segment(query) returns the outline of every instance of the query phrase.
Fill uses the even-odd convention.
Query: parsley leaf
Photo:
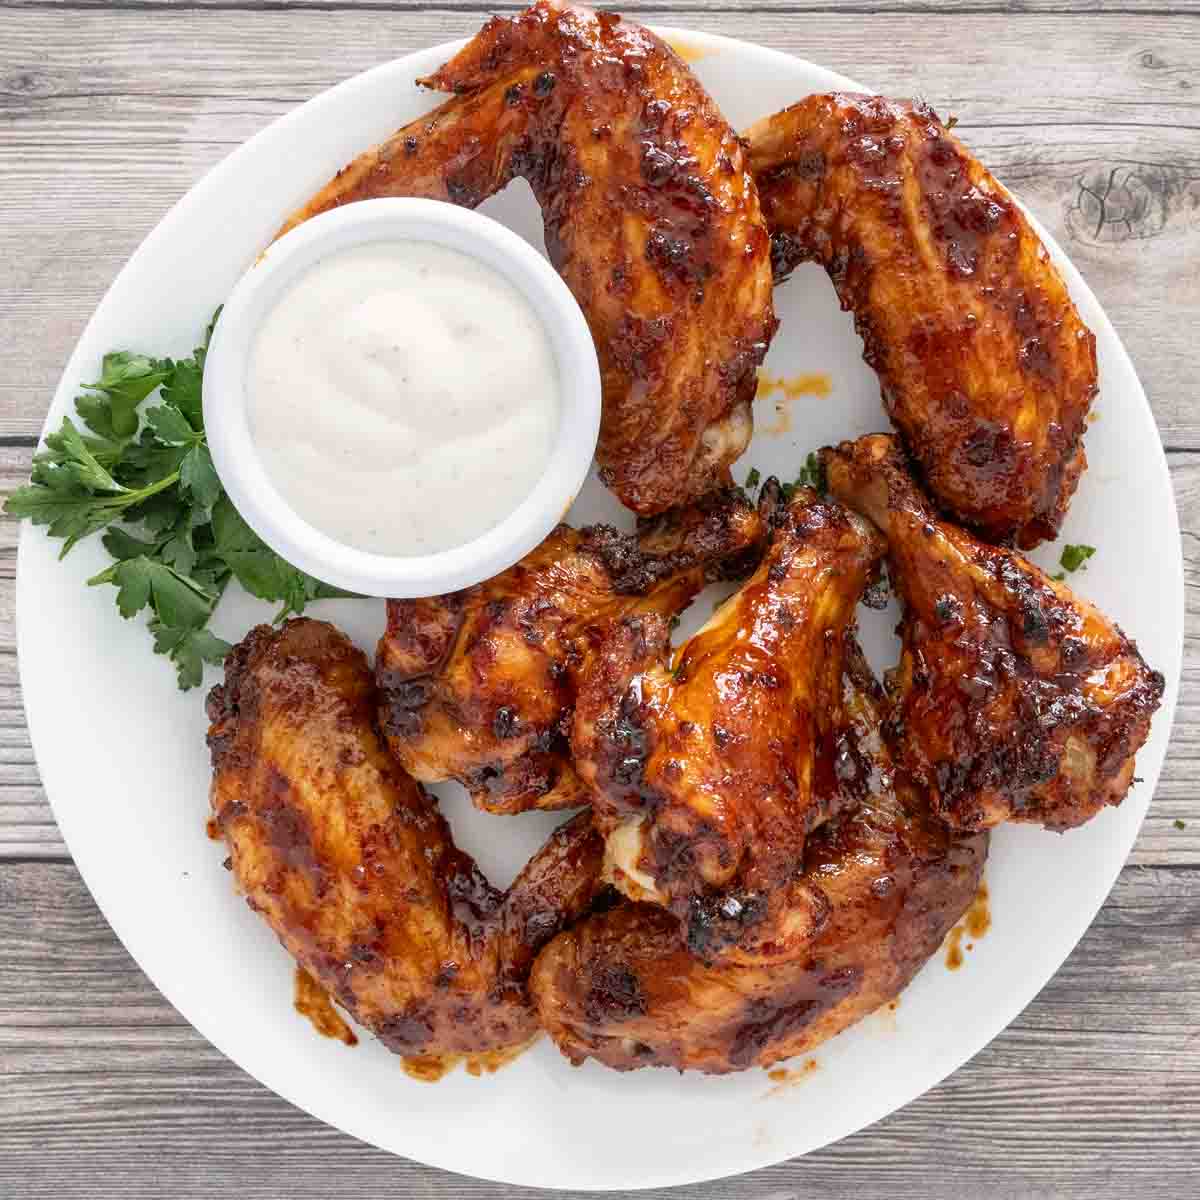
[[[103,395],[92,399],[87,410],[102,426],[98,428],[81,409],[80,414],[92,430],[103,437],[132,437],[138,429],[137,409],[141,402],[162,384],[169,374],[164,362],[144,356],[123,351],[107,354],[103,360],[100,380],[83,386]]]
[[[102,544],[114,562],[87,582],[92,586],[113,585],[118,612],[127,619],[148,609],[154,651],[173,662],[181,689],[200,685],[205,664],[220,664],[231,647],[208,629],[209,621],[231,577],[256,597],[283,605],[275,620],[300,612],[314,599],[349,595],[307,575],[280,558],[245,523],[224,494],[204,434],[202,398],[204,359],[217,319],[215,315],[192,358],[171,361],[123,351],[105,356],[99,379],[76,399],[76,411],[86,434],[68,417],[35,456],[29,484],[14,491],[5,502],[6,513],[47,527],[50,535],[63,540],[61,558],[82,538],[104,529]],[[158,402],[142,407],[157,392]]]
[[[62,426],[55,438],[54,457],[41,457],[40,464],[48,469],[54,467],[85,490],[116,493],[122,493],[129,490],[114,479],[100,463],[82,437],[70,418],[64,417]]]
[[[179,409],[170,404],[161,404],[148,409],[144,415],[148,426],[152,429],[155,441],[167,445],[190,445],[199,440],[189,421]]]
[[[752,468],[747,476],[745,486],[746,490],[753,490],[759,486],[761,479],[761,474],[758,468]]]
[[[353,597],[354,593],[343,591],[313,578],[274,554],[242,518],[227,497],[223,496],[213,510],[212,527],[215,540],[214,552],[228,567],[246,591],[260,599],[283,602],[283,607],[275,618],[276,623],[289,615],[301,613],[310,601],[325,598]]]
[[[1092,546],[1083,544],[1068,544],[1063,548],[1060,558],[1060,565],[1067,572],[1074,572],[1080,569],[1096,552],[1096,548]]]
[[[169,626],[197,629],[206,623],[218,598],[207,592],[192,579],[161,561],[146,555],[119,560],[111,567],[88,580],[89,586],[110,583],[118,587],[117,606],[123,617],[129,618],[149,604],[160,622]]]
[[[157,548],[155,543],[144,541],[134,537],[121,528],[113,527],[108,530],[102,539],[102,544],[113,558],[120,561],[154,553]]]
[[[10,515],[31,520],[35,524],[48,526],[49,535],[67,540],[64,554],[77,540],[104,527],[109,519],[105,509],[96,505],[94,497],[89,493],[69,487],[61,487],[56,483],[32,483],[18,489],[9,496],[4,509]]]
[[[823,494],[826,489],[824,469],[816,452],[810,452],[796,480],[796,486],[809,487]]]
[[[176,666],[179,686],[183,691],[201,684],[203,673],[203,663],[220,666],[232,648],[230,644],[219,638],[206,629],[174,629],[157,622],[151,622],[150,629],[154,639],[154,652],[167,655]]]
[[[163,399],[176,411],[182,415],[193,429],[203,430],[202,399],[202,365],[193,359],[173,363],[162,388]],[[203,348],[196,352],[203,357]]]
[[[804,464],[801,468],[795,481],[783,484],[781,488],[782,495],[785,502],[791,502],[798,488],[810,488],[823,495],[826,490],[826,482],[824,469],[816,452],[810,452],[807,456]]]
[[[226,496],[222,496],[212,510],[212,530],[214,538],[214,553],[229,569],[244,589],[256,598],[272,601],[280,599],[284,590],[282,570],[285,565],[261,540],[243,519]]]
[[[223,491],[207,445],[200,444],[194,446],[183,459],[179,466],[181,492],[188,494],[194,506],[208,517]]]

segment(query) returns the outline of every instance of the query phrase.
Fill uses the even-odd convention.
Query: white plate
[[[1064,539],[1100,547],[1077,585],[1136,636],[1148,660],[1167,675],[1167,699],[1137,764],[1142,780],[1121,808],[1064,837],[1012,826],[997,832],[988,871],[994,926],[955,974],[936,956],[905,993],[895,1017],[870,1019],[817,1051],[818,1067],[796,1086],[777,1088],[758,1070],[720,1079],[649,1070],[621,1076],[593,1064],[572,1070],[546,1042],[491,1078],[455,1074],[432,1086],[408,1079],[392,1056],[367,1038],[356,1050],[319,1038],[291,1008],[291,964],[269,931],[234,895],[221,850],[204,836],[209,772],[201,691],[178,694],[169,665],[153,657],[142,619],[119,621],[110,590],[83,586],[106,558],[95,538],[56,563],[57,544],[27,528],[20,542],[18,584],[19,654],[29,724],[43,779],[62,832],[97,902],[133,956],[172,1003],[225,1054],[276,1092],[321,1119],[379,1147],[465,1174],[529,1185],[586,1188],[632,1188],[687,1183],[745,1171],[826,1145],[910,1102],[972,1056],[1016,1016],[1065,959],[1101,905],[1136,836],[1162,765],[1181,665],[1182,569],[1175,509],[1162,449],[1146,399],[1117,336],[1078,274],[1046,238],[1099,345],[1102,391],[1086,442],[1090,463],[1066,524]],[[258,134],[203,179],[145,240],[100,305],[67,366],[48,418],[56,426],[111,347],[183,354],[286,212],[353,155],[436,102],[413,84],[455,48],[442,46],[372,70],[321,95]],[[774,374],[828,373],[833,394],[792,401],[790,432],[771,434],[775,402],[759,400],[758,431],[738,477],[754,465],[792,478],[810,448],[884,427],[875,379],[822,271],[807,267],[776,294],[783,325],[767,363]],[[737,128],[814,91],[853,86],[844,78],[784,54],[722,38],[680,33],[701,76]],[[461,840],[503,884],[555,819],[480,816],[447,788],[444,802]],[[541,246],[540,219],[523,184],[488,203],[487,210]],[[318,607],[370,648],[381,626],[382,606],[374,602],[332,602]],[[221,605],[217,632],[237,640],[267,609],[238,594]],[[593,480],[573,511],[573,519],[627,518]],[[890,654],[885,621],[872,627],[876,660]],[[691,614],[697,622],[711,605],[702,597]]]

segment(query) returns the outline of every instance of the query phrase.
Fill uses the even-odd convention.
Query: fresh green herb
[[[945,123],[945,127],[947,131],[953,130],[960,120],[956,115],[950,115]]]
[[[827,487],[824,467],[817,453],[811,451],[807,456],[805,465],[800,474],[798,481],[804,485],[811,487],[820,493],[824,493]]]
[[[1082,544],[1068,544],[1063,548],[1060,558],[1060,565],[1067,572],[1072,573],[1080,569],[1086,561],[1096,553],[1096,547]]]
[[[681,619],[679,615],[675,615],[671,617],[669,624],[669,631],[673,632],[681,625]]]
[[[1179,830],[1183,830],[1186,829],[1186,822],[1181,819],[1175,819],[1173,823],[1175,828]]]
[[[745,488],[749,490],[757,488],[761,481],[761,474],[758,468],[752,468],[746,478]]]
[[[75,408],[86,433],[67,417],[34,458],[30,483],[16,490],[5,503],[6,513],[47,526],[50,536],[63,539],[61,559],[83,538],[104,529],[102,542],[114,563],[87,582],[115,586],[117,609],[125,619],[149,609],[154,651],[173,662],[181,689],[200,685],[204,663],[220,664],[231,647],[206,628],[231,577],[256,597],[283,605],[275,620],[301,612],[312,599],[348,595],[305,574],[274,554],[243,521],[222,489],[206,442],[201,401],[204,360],[218,315],[214,315],[201,346],[186,360],[159,359],[123,351],[104,356],[100,378],[77,398]],[[158,403],[142,407],[157,391]]]
[[[1065,581],[1067,575],[1062,571],[1058,571],[1049,577],[1054,581]]]
[[[785,501],[790,501],[799,487],[810,488],[822,494],[826,491],[826,482],[824,469],[816,452],[810,452],[807,457],[794,483],[786,483],[781,487]]]

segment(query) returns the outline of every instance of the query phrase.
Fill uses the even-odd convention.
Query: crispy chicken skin
[[[684,923],[690,952],[707,960],[778,961],[795,954],[824,916],[824,899],[796,875],[807,833],[848,797],[862,794],[864,769],[848,737],[841,685],[843,657],[858,602],[885,548],[869,523],[803,489],[777,517],[772,545],[755,574],[669,662],[669,630],[661,615],[635,616],[614,623],[581,688],[571,737],[578,772],[592,790],[595,820],[607,839],[607,875],[627,896],[660,902]]]
[[[543,210],[547,251],[588,319],[601,363],[604,407],[597,457],[603,478],[625,505],[642,514],[657,513],[729,482],[729,467],[750,441],[757,372],[775,328],[769,242],[742,145],[690,70],[665,43],[641,26],[613,15],[544,0],[520,14],[493,18],[458,55],[423,83],[456,97],[353,161],[288,221],[284,231],[309,217],[344,203],[380,196],[425,196],[473,207],[517,177],[528,180]]]
[[[304,619],[254,629],[229,655],[224,684],[213,689],[208,702],[213,769],[212,806],[238,887],[292,955],[353,1017],[399,1055],[420,1057],[471,1054],[520,1046],[538,1032],[525,985],[534,955],[551,937],[588,908],[597,885],[603,847],[584,816],[559,827],[503,896],[488,884],[471,858],[457,849],[433,801],[388,756],[374,728],[375,692],[367,660],[342,634],[326,623]]]
[[[818,261],[829,271],[843,308],[853,312],[867,362],[878,372],[886,408],[906,442],[927,487],[944,510],[991,541],[1014,541],[1027,548],[1056,535],[1086,461],[1081,438],[1097,385],[1095,339],[1081,320],[1038,235],[1008,194],[923,103],[841,93],[813,96],[752,126],[745,135],[771,237],[776,276],[783,279],[799,262]]]
[[[912,480],[897,442],[886,435],[874,435],[821,452],[832,494],[872,519],[889,539],[889,574],[904,607],[901,661],[890,682],[897,703],[893,731],[900,763],[929,789],[935,810],[947,822],[966,829],[988,828],[1004,820],[1029,821],[1060,831],[1083,824],[1106,805],[1119,805],[1132,782],[1135,754],[1144,742],[1164,689],[1163,677],[1145,664],[1134,643],[1096,608],[1013,551],[989,546],[935,514]]]
[[[379,644],[375,668],[381,696],[380,723],[393,754],[415,778],[428,782],[455,778],[468,788],[477,807],[497,812],[578,806],[588,802],[570,762],[566,739],[580,674],[594,653],[598,629],[614,618],[653,611],[670,617],[684,609],[707,582],[748,573],[764,543],[764,521],[742,495],[731,489],[642,523],[636,537],[603,525],[578,530],[562,525],[524,559],[491,580],[460,592],[423,599],[388,601],[388,629]]]
[[[620,1071],[655,1065],[717,1074],[766,1066],[810,1050],[897,996],[937,948],[977,892],[987,852],[987,834],[954,834],[931,816],[924,794],[907,782],[894,783],[875,736],[859,744],[883,768],[872,776],[870,793],[812,833],[804,845],[802,878],[825,898],[826,917],[797,958],[767,965],[706,964],[686,951],[684,932],[675,916],[654,904],[626,902],[610,911],[590,916],[552,940],[536,962],[529,984],[541,1021],[562,1052],[576,1064],[590,1057]],[[877,700],[855,686],[857,728],[876,720]]]

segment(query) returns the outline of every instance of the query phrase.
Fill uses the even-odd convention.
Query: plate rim
[[[72,844],[70,816],[65,822],[43,768],[48,739],[31,709],[24,682],[30,654],[22,629],[21,610],[32,601],[21,570],[31,543],[46,534],[23,521],[17,548],[14,621],[23,710],[45,794],[65,845],[94,902],[134,962],[164,998],[206,1040],[240,1070],[299,1110],[360,1141],[401,1157],[468,1178],[551,1189],[632,1190],[706,1182],[780,1163],[818,1149],[756,1152],[752,1145],[729,1155],[733,1163],[714,1176],[709,1170],[667,1170],[636,1183],[588,1178],[565,1181],[530,1174],[516,1175],[471,1171],[423,1151],[420,1159],[348,1128],[319,1104],[295,1099],[291,1088],[268,1082],[227,1049],[224,1036],[189,1016],[177,984],[164,986],[143,963],[142,955],[152,939],[132,929],[119,905],[102,899],[108,892],[99,869],[100,853],[83,838]],[[1098,893],[1099,898],[1068,950],[1044,978],[1020,979],[1012,994],[1021,1001],[998,1029],[967,1043],[969,1049],[960,1055],[958,1047],[940,1077],[899,1105],[866,1097],[850,1128],[822,1145],[832,1145],[919,1099],[971,1060],[1012,1023],[1061,968],[1095,920],[1134,847],[1167,758],[1181,681],[1186,602],[1177,505],[1160,433],[1136,369],[1122,341],[1095,295],[1062,247],[1022,204],[1037,232],[1068,276],[1096,301],[1092,328],[1136,379],[1141,416],[1154,430],[1159,450],[1153,464],[1170,502],[1171,541],[1178,551],[1170,561],[1180,620],[1171,663],[1160,664],[1170,683],[1156,719],[1167,725],[1162,756],[1153,769],[1154,785],[1126,850]],[[450,56],[470,39],[460,38],[410,52],[343,79],[274,119],[207,170],[170,207],[136,247],[104,293],[79,336],[59,378],[38,442],[44,439],[61,393],[74,391],[81,351],[102,309],[143,251],[157,250],[173,217],[201,185],[215,186],[266,139],[279,135],[341,90],[363,85],[368,77],[392,71],[418,57]],[[830,87],[854,91],[871,90],[820,64],[758,43],[690,28],[653,24],[648,27],[668,42],[683,42],[701,57],[727,50],[771,56],[830,79]]]

